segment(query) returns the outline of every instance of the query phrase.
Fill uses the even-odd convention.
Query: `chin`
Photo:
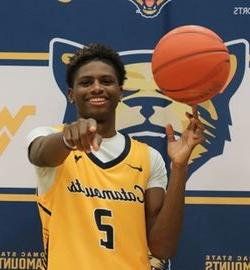
[[[98,122],[102,122],[107,120],[112,119],[112,117],[109,112],[98,110],[98,112],[95,111],[94,113],[93,111],[91,112],[85,113],[80,115],[81,118],[86,118],[84,119],[92,118],[96,120]]]

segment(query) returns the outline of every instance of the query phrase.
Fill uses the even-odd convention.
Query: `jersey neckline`
[[[129,136],[128,135],[124,135],[125,139],[125,146],[123,150],[119,156],[113,160],[107,162],[103,162],[99,159],[92,153],[88,153],[87,155],[90,160],[95,163],[95,164],[103,169],[107,169],[112,167],[118,164],[127,157],[128,154],[130,150],[131,146],[131,140]]]

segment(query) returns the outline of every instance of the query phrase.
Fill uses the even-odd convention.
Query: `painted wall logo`
[[[9,111],[8,108],[4,107],[0,112],[0,156],[1,156],[11,141],[13,136],[14,136],[27,117],[31,115],[35,115],[36,111],[36,110],[35,106],[25,105],[24,104],[19,110],[15,116],[13,117]]]
[[[143,17],[148,18],[153,18],[159,15],[162,9],[165,5],[171,1],[172,0],[128,0],[133,3],[137,8],[136,12],[142,15]]]

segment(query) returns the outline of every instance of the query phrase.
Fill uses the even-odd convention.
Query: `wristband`
[[[63,139],[64,144],[68,150],[75,150],[78,148],[75,146],[71,146],[66,140],[65,136],[63,135],[62,139]]]

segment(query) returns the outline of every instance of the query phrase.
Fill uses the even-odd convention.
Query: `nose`
[[[98,93],[103,91],[103,86],[100,82],[99,80],[95,80],[93,84],[92,91],[94,92],[98,92]]]

